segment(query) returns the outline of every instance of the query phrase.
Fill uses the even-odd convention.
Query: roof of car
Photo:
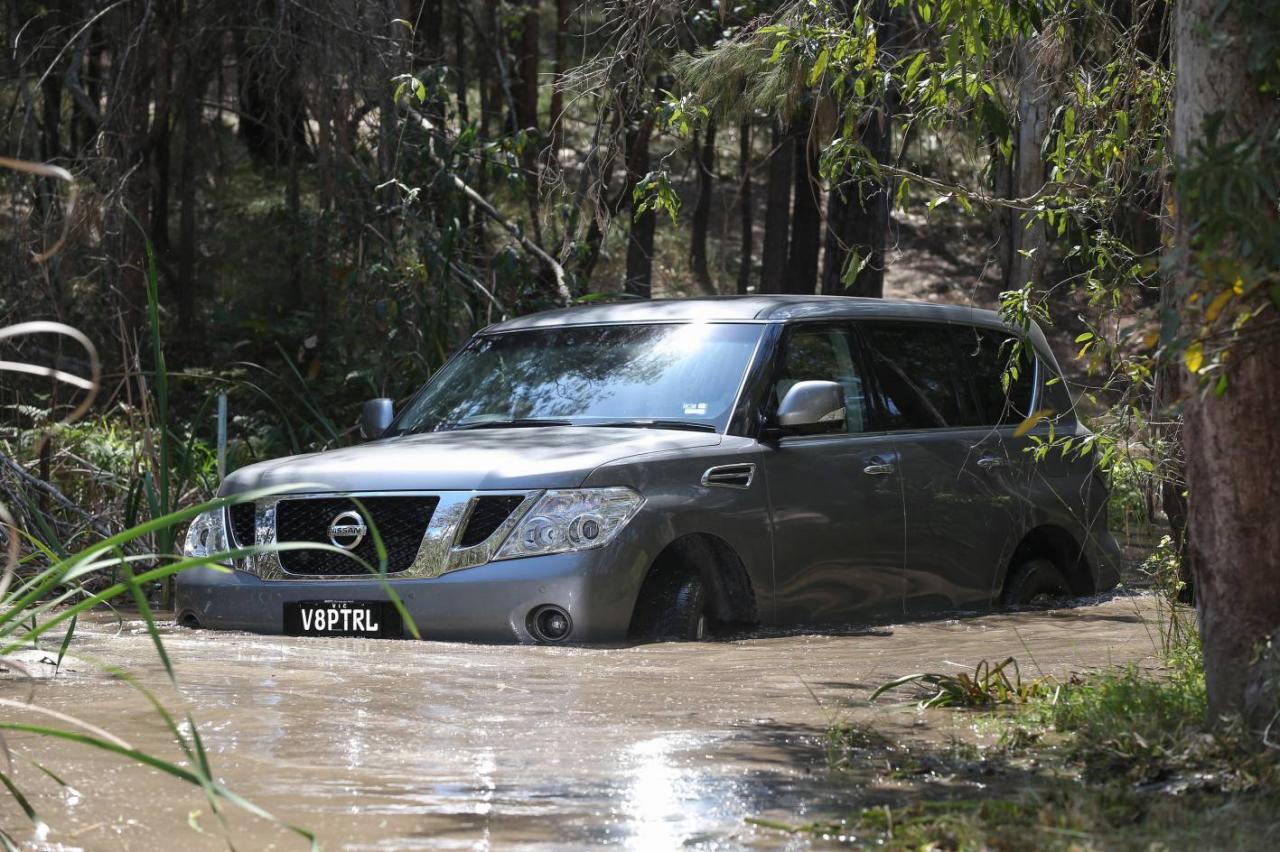
[[[638,322],[687,321],[746,321],[781,322],[802,319],[861,317],[929,319],[946,322],[959,322],[988,326],[1003,326],[995,311],[967,307],[905,300],[836,296],[776,295],[749,295],[680,299],[633,300],[585,305],[540,312],[497,323],[485,329],[486,333],[559,326]]]

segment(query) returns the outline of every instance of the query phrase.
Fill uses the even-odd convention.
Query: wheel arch
[[[1094,573],[1081,544],[1071,532],[1057,524],[1045,523],[1032,528],[1025,534],[1013,552],[1006,565],[1001,583],[1001,595],[1003,595],[1013,571],[1018,565],[1035,558],[1045,558],[1050,560],[1066,578],[1074,595],[1081,596],[1096,593],[1096,586]]]
[[[711,616],[719,623],[744,626],[758,624],[759,616],[756,595],[746,565],[732,545],[719,536],[704,532],[693,532],[676,537],[660,551],[647,569],[632,610],[629,633],[634,634],[638,615],[653,596],[651,590],[659,579],[673,572],[692,570],[699,574],[706,589]]]

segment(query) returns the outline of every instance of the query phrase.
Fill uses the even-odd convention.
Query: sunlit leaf
[[[1014,431],[1014,437],[1019,438],[1024,436],[1046,418],[1052,415],[1051,409],[1041,409],[1034,412],[1017,426]]]
[[[1184,362],[1188,369],[1193,374],[1198,374],[1203,364],[1204,356],[1202,342],[1196,341],[1189,345],[1184,352]]]

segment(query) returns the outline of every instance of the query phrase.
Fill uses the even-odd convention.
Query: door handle
[[[875,456],[867,460],[870,462],[863,469],[864,474],[871,475],[889,475],[895,473],[896,467],[891,460],[881,456]]]
[[[982,468],[988,470],[1006,466],[1009,464],[1007,460],[994,456],[983,456],[976,461],[977,465]]]

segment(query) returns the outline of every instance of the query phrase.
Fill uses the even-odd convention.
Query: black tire
[[[1018,565],[1010,572],[1002,598],[1002,604],[1007,607],[1024,607],[1047,606],[1071,596],[1070,584],[1060,570],[1048,559],[1039,558],[1029,560]]]
[[[697,572],[684,570],[653,578],[645,584],[640,612],[637,617],[635,635],[641,640],[651,642],[676,641],[700,641],[706,637],[708,622],[706,588]]]

